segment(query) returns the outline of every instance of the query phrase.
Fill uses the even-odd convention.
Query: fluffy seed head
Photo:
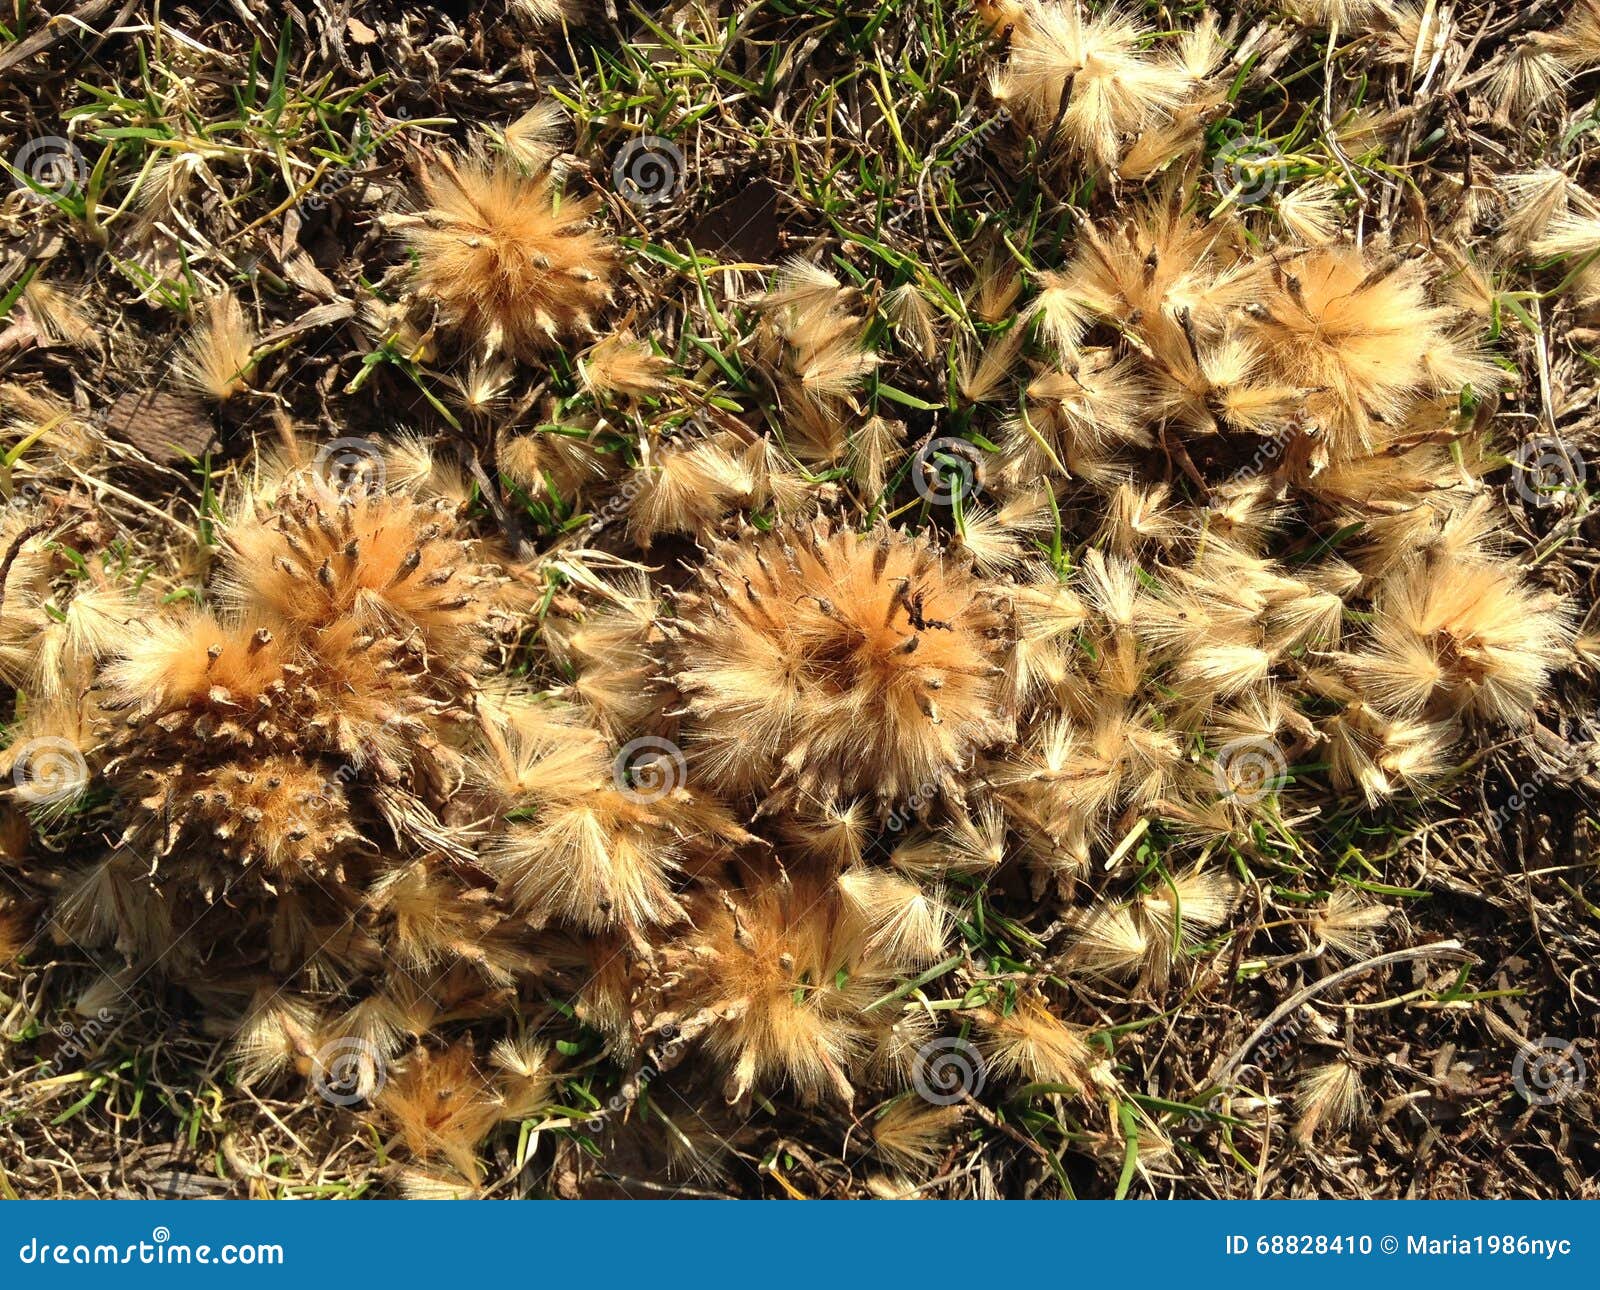
[[[756,1088],[786,1083],[808,1101],[832,1096],[849,1101],[853,1091],[846,1072],[865,1054],[872,1026],[861,1011],[877,997],[890,977],[883,966],[864,954],[860,929],[846,909],[836,885],[804,877],[791,881],[787,877],[755,880],[740,892],[706,893],[691,911],[695,930],[684,944],[684,976],[678,994],[685,1006],[710,1011],[718,1020],[706,1031],[706,1049],[730,1071],[725,1091],[731,1101]],[[893,1021],[892,1014],[879,1020],[885,1028]]]
[[[864,536],[818,524],[720,544],[708,555],[696,593],[683,599],[677,643],[671,652],[672,678],[687,701],[683,726],[692,760],[709,782],[747,792],[802,790],[820,799],[875,794],[885,803],[951,787],[976,750],[1006,734],[997,666],[1001,620],[976,579],[949,564],[926,540],[886,529]]]
[[[1349,658],[1349,672],[1357,689],[1385,712],[1403,717],[1477,715],[1511,725],[1523,725],[1544,688],[1547,674],[1560,663],[1569,634],[1565,614],[1557,599],[1528,587],[1510,566],[1484,559],[1422,561],[1387,578],[1377,592],[1372,647]]]
[[[209,301],[202,320],[196,324],[187,337],[177,363],[178,378],[197,395],[219,403],[226,401],[246,388],[254,341],[254,334],[236,298],[226,292]]]
[[[1331,247],[1312,251],[1279,272],[1256,317],[1253,333],[1270,371],[1286,386],[1307,391],[1304,414],[1329,437],[1329,454],[1336,460],[1387,445],[1383,426],[1402,422],[1413,399],[1430,387],[1430,355],[1461,347],[1449,333],[1450,311],[1429,301],[1420,265],[1371,263],[1353,247]]]
[[[1091,1053],[1081,1031],[1069,1026],[1056,1017],[1044,1001],[1034,996],[1023,996],[1009,1014],[992,1011],[981,1014],[982,1049],[992,1072],[998,1077],[1082,1089],[1087,1082]]]
[[[256,498],[224,534],[231,553],[222,580],[224,599],[241,608],[251,606],[309,633],[323,633],[336,623],[351,622],[374,633],[414,638],[440,669],[472,672],[481,657],[486,627],[498,610],[505,579],[472,543],[459,538],[455,510],[446,502],[420,502],[408,496],[359,487],[337,492],[312,475],[295,476],[270,499]]]
[[[1141,46],[1148,31],[1117,11],[1088,16],[1077,0],[1049,4],[1041,1],[1020,6],[1022,20],[1014,28],[1009,61],[997,84],[997,96],[1017,109],[1032,129],[1043,135],[1056,132],[1071,149],[1098,167],[1115,163],[1124,138],[1160,121],[1184,96],[1189,86],[1173,70],[1143,55]]]
[[[614,257],[608,242],[588,225],[596,203],[562,196],[544,174],[529,176],[509,165],[470,156],[455,161],[441,157],[424,170],[422,182],[427,206],[408,233],[418,258],[417,285],[423,296],[436,302],[445,320],[472,341],[522,357],[537,355],[562,335],[590,329],[594,315],[609,300]]]

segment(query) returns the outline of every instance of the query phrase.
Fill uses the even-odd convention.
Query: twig
[[[1473,957],[1458,941],[1453,939],[1386,953],[1320,978],[1292,996],[1272,1012],[1228,1058],[1214,1066],[1206,1081],[1207,1086],[1219,1085],[1235,1070],[1252,1048],[1282,1020],[1311,998],[1338,984],[1376,968],[1410,960],[1437,956],[1469,959]]]

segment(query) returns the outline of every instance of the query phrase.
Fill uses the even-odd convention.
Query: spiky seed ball
[[[610,244],[588,224],[596,201],[562,196],[544,175],[528,176],[509,165],[468,156],[455,162],[442,157],[423,172],[422,183],[427,205],[409,236],[418,260],[417,285],[423,296],[436,302],[446,322],[473,340],[520,357],[536,356],[564,334],[590,330],[595,313],[609,300],[614,257]]]
[[[284,479],[272,496],[258,495],[223,529],[222,614],[182,612],[146,625],[101,676],[106,709],[127,714],[109,743],[108,777],[128,801],[127,837],[166,858],[182,841],[242,866],[261,862],[254,879],[271,884],[335,871],[356,836],[343,786],[355,778],[430,794],[459,779],[460,757],[440,739],[439,719],[467,705],[506,599],[507,578],[460,534],[452,507],[379,491],[336,492],[312,473]],[[205,881],[237,871],[209,861],[185,869]]]
[[[1000,667],[1002,620],[982,583],[947,561],[923,538],[885,529],[863,536],[822,523],[719,543],[706,558],[697,592],[684,597],[670,658],[671,678],[685,698],[684,732],[695,766],[707,782],[735,792],[809,795],[823,801],[875,794],[882,804],[959,789],[961,775],[978,749],[1009,736],[1011,721],[1004,703]]]
[[[219,857],[241,866],[260,861],[258,879],[268,882],[326,871],[338,851],[355,836],[334,761],[324,766],[304,728],[317,715],[306,680],[310,659],[287,646],[286,633],[251,624],[226,624],[202,612],[150,624],[102,675],[107,711],[127,714],[109,740],[105,776],[127,805],[127,838],[159,857],[169,856],[184,841],[205,861],[195,868],[227,880],[238,868],[215,862]]]
[[[386,640],[412,639],[426,654],[429,671],[436,675],[472,674],[478,669],[501,604],[500,592],[507,582],[500,568],[482,559],[478,545],[461,537],[455,508],[445,501],[423,502],[407,496],[357,488],[338,492],[311,475],[293,478],[267,505],[260,499],[223,533],[229,554],[220,584],[224,598],[240,609],[268,614],[308,634],[311,646],[335,625],[347,623],[361,630],[349,642],[352,653]]]
[[[245,863],[260,861],[269,884],[281,876],[291,881],[327,871],[340,847],[356,839],[342,785],[318,766],[293,757],[271,756],[255,760],[236,760],[189,775],[168,787],[151,809],[170,818],[170,808],[175,806],[203,848],[207,827],[217,847]]]
[[[112,709],[132,709],[136,718],[179,708],[210,709],[243,724],[268,710],[286,708],[290,661],[286,639],[261,622],[227,623],[208,612],[188,612],[142,624],[131,647],[125,640],[123,653],[102,673],[101,684],[107,695],[105,706]]]

